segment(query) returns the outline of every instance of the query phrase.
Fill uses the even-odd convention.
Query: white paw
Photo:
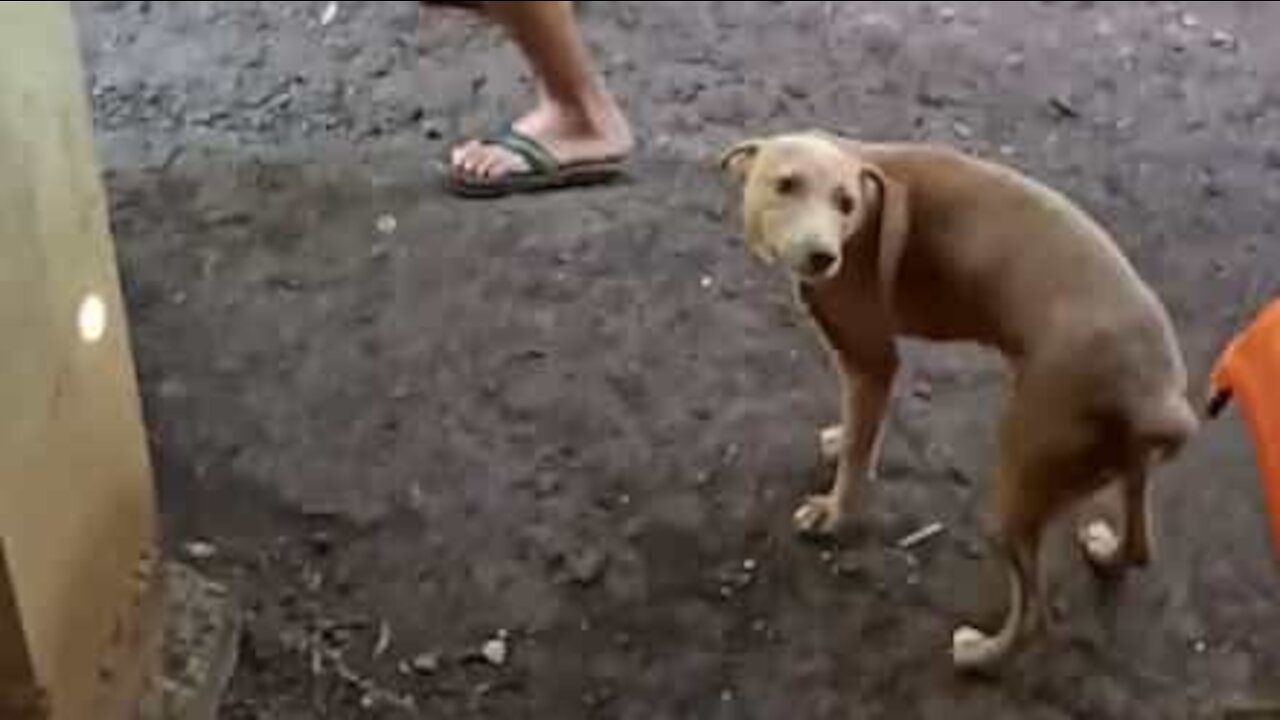
[[[808,498],[794,513],[793,520],[797,532],[803,536],[814,537],[833,536],[838,532],[843,520],[843,514],[838,511],[835,504],[829,496],[821,495]]]
[[[982,668],[989,664],[993,639],[978,629],[966,625],[956,629],[953,634],[951,655],[954,666],[963,670],[969,670]]]
[[[1109,523],[1102,520],[1096,520],[1081,527],[1079,531],[1079,541],[1090,561],[1096,565],[1103,567],[1110,567],[1116,565],[1120,558],[1121,542],[1119,536]]]
[[[843,449],[845,440],[844,428],[840,425],[834,425],[821,430],[819,435],[820,453],[823,459],[829,461],[838,459]]]

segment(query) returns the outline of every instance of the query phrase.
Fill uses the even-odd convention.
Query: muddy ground
[[[459,132],[490,127],[526,106],[530,85],[515,53],[491,29],[450,13],[421,17],[415,3],[343,3],[326,26],[323,2],[93,2],[77,3],[170,545],[237,589],[249,616],[225,718],[617,718],[633,720],[760,718],[1153,719],[1213,717],[1223,703],[1280,694],[1280,573],[1267,547],[1250,450],[1235,416],[1213,426],[1157,482],[1159,564],[1117,590],[1102,588],[1060,543],[1051,563],[1058,630],[996,682],[954,677],[945,654],[956,623],[997,617],[1004,593],[980,539],[994,415],[1003,385],[999,363],[973,349],[913,347],[860,539],[826,550],[794,540],[788,522],[795,503],[827,481],[814,432],[836,416],[833,376],[782,280],[744,255],[711,161],[724,144],[753,132],[819,125],[877,138],[942,140],[1008,160],[1067,191],[1111,226],[1172,310],[1197,380],[1230,330],[1280,282],[1280,7],[1270,3],[916,2],[583,3],[585,26],[642,137],[635,181],[622,187],[482,204],[458,202],[439,192],[430,166]],[[934,521],[947,530],[909,553],[896,549],[897,539]]]

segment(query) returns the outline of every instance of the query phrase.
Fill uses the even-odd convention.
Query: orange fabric
[[[1264,309],[1248,328],[1234,338],[1218,359],[1211,376],[1213,393],[1220,398],[1233,398],[1238,401],[1243,417],[1249,429],[1261,475],[1262,488],[1276,549],[1280,553],[1280,299]]]

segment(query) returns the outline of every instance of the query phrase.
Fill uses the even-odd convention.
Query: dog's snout
[[[825,275],[836,263],[838,259],[835,254],[827,250],[820,249],[816,249],[809,252],[806,258],[806,269],[809,274],[815,276]]]

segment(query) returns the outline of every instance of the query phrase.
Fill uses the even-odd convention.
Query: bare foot
[[[536,109],[515,122],[513,126],[516,131],[539,142],[560,164],[621,158],[630,152],[634,143],[630,128],[623,114],[611,97],[602,95],[579,106],[566,106],[544,98]],[[487,144],[480,140],[471,140],[455,148],[451,160],[454,169],[475,178],[491,179],[528,169],[528,163],[524,158],[505,148]]]
[[[841,509],[830,495],[816,495],[808,498],[794,513],[793,520],[796,530],[801,536],[813,538],[829,538],[838,535],[844,528],[847,519],[845,511]]]

